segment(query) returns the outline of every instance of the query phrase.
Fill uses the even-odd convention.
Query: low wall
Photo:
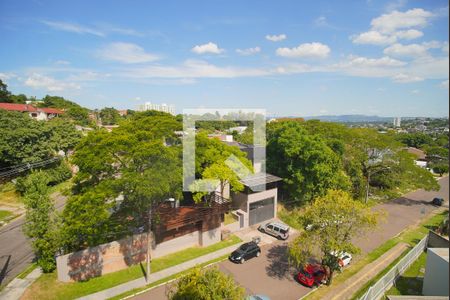
[[[58,280],[63,282],[84,281],[99,276],[127,268],[132,265],[137,264],[146,260],[147,248],[147,233],[135,235],[120,240],[64,255],[56,257]],[[190,247],[201,246],[205,247],[221,241],[221,232],[219,227],[208,231],[197,231],[160,243],[153,247],[151,255],[152,259],[167,255]]]
[[[433,231],[429,231],[427,245],[428,248],[448,248],[450,247],[450,243],[449,240],[439,235]]]
[[[101,245],[76,252],[56,257],[58,280],[65,282],[76,281],[82,281],[105,274],[117,271],[138,263],[145,260],[147,249],[147,234],[134,235],[121,240]]]

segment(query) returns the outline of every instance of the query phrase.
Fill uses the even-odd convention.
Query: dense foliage
[[[113,108],[110,108],[106,107],[102,109],[101,108],[99,115],[100,116],[102,125],[114,125],[118,124],[119,120],[120,120],[120,116],[117,110]]]
[[[26,210],[26,221],[24,225],[24,232],[28,237],[32,239],[32,244],[37,260],[37,262],[44,272],[50,272],[54,270],[56,266],[55,259],[55,254],[58,250],[59,242],[58,226],[57,225],[58,219],[55,213],[53,201],[49,198],[49,191],[48,184],[50,179],[46,172],[36,171],[29,175],[24,182],[24,202]]]
[[[179,279],[172,285],[167,294],[168,298],[172,300],[220,300],[224,299],[231,300],[240,300],[245,298],[245,289],[242,287],[236,284],[232,276],[224,274],[216,268],[212,268],[204,269],[196,268]]]
[[[291,262],[300,267],[308,263],[311,257],[316,257],[328,270],[328,283],[331,283],[333,272],[339,269],[338,258],[331,252],[340,253],[342,252],[357,253],[361,250],[353,243],[356,238],[364,236],[366,232],[374,228],[377,224],[382,216],[380,212],[373,212],[370,208],[358,201],[353,200],[349,194],[345,192],[336,190],[329,190],[325,196],[317,198],[314,202],[305,207],[304,213],[299,216],[299,222],[306,230],[292,241],[289,246],[289,255]]]
[[[28,115],[17,112],[9,112],[4,110],[0,110],[0,136],[3,136],[0,140],[0,168],[12,167],[12,166],[41,161],[53,157],[61,150],[65,152],[73,148],[77,144],[81,137],[80,133],[76,131],[74,125],[56,118],[47,122],[38,121],[31,118]]]
[[[431,173],[415,165],[414,158],[403,151],[403,145],[397,141],[394,133],[381,134],[375,130],[362,128],[349,128],[340,124],[312,120],[305,122],[301,120],[287,120],[268,123],[267,128],[267,171],[283,178],[282,190],[284,199],[295,200],[299,203],[304,203],[310,201],[318,196],[323,196],[328,189],[339,189],[350,192],[357,199],[363,199],[370,193],[390,197],[402,190],[406,190],[416,188],[435,189],[439,187]]]

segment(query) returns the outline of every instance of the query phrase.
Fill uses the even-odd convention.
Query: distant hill
[[[307,120],[316,119],[323,121],[333,122],[350,123],[355,123],[376,122],[392,122],[393,118],[394,117],[380,117],[375,115],[371,116],[365,115],[323,115],[321,116],[308,116],[303,118]]]

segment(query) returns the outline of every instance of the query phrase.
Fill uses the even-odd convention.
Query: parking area
[[[268,235],[259,233],[255,228],[250,228],[237,233],[243,240],[248,241],[255,236],[261,236],[261,253],[259,257],[248,260],[243,264],[236,264],[227,260],[217,264],[220,270],[233,276],[237,283],[246,288],[248,294],[261,294],[269,296],[273,300],[296,300],[309,293],[311,289],[303,286],[294,279],[296,272],[294,268],[288,267],[287,244],[295,236],[295,231],[291,231],[291,237],[286,241],[281,241]],[[399,233],[409,226],[416,224],[438,208],[428,202],[435,197],[442,197],[446,200],[443,206],[448,208],[449,178],[445,177],[438,181],[441,187],[440,191],[433,191],[429,192],[421,190],[409,193],[402,197],[386,203],[377,205],[374,209],[384,209],[388,214],[386,220],[382,225],[365,238],[357,239],[356,244],[366,253],[371,251]],[[132,299],[166,299],[165,292],[167,286],[164,285],[137,296]]]

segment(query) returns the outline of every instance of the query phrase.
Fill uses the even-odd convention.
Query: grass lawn
[[[226,225],[234,223],[238,221],[236,217],[230,212],[229,212],[225,214],[224,215],[224,225]]]
[[[64,283],[57,280],[56,272],[44,274],[29,287],[24,295],[21,299],[74,299],[83,296],[109,288],[128,281],[142,277],[145,269],[145,264],[141,265],[136,265],[126,269],[99,277],[83,282]],[[157,258],[152,260],[151,267],[153,273],[173,266],[241,242],[237,236],[231,235],[228,239],[204,248],[198,247],[189,248],[163,257]]]
[[[3,210],[0,210],[0,221],[3,221],[8,219],[14,215],[11,212]]]
[[[374,261],[389,250],[399,243],[404,242],[408,244],[412,247],[416,244],[427,234],[429,230],[435,228],[445,219],[448,214],[448,209],[446,211],[433,215],[426,219],[418,226],[407,229],[397,236],[389,240],[362,258],[356,261],[342,272],[333,278],[333,284],[330,286],[322,286],[312,293],[308,295],[305,299],[322,299],[331,289],[340,284],[341,284],[354,275],[366,265]],[[365,286],[355,294],[362,295],[370,286],[370,284]],[[385,271],[379,272],[382,274],[389,269],[388,267]],[[398,261],[397,259],[394,263]]]
[[[303,229],[301,225],[298,221],[298,217],[300,216],[301,212],[299,208],[297,208],[289,209],[282,205],[282,203],[279,203],[279,209],[277,213],[278,218],[283,222],[293,228],[298,230],[302,230]]]
[[[386,292],[386,295],[422,295],[422,289],[426,263],[426,254],[424,251],[419,257],[403,274],[396,282],[395,286],[393,286],[390,290]]]
[[[13,183],[9,182],[0,185],[0,204],[3,204],[15,206],[20,205],[23,203],[18,192],[17,192]]]

